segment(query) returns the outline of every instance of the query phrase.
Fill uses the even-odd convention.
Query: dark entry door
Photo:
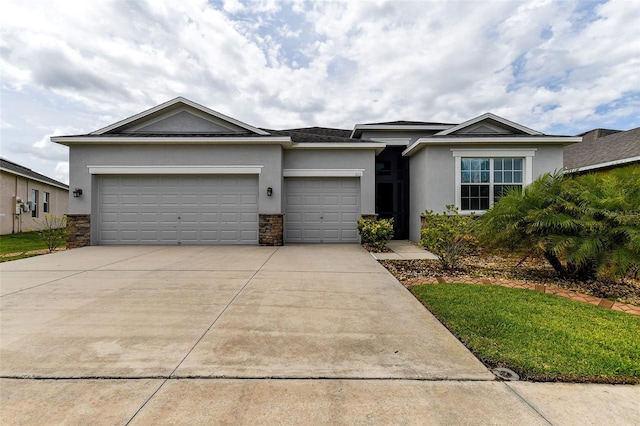
[[[394,239],[408,239],[409,217],[409,163],[408,158],[402,156],[403,147],[387,147],[376,159],[376,212],[379,218],[394,218]]]

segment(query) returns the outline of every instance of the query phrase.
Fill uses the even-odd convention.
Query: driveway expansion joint
[[[220,318],[243,291],[274,255],[278,250],[280,248],[276,248],[267,258],[262,264],[249,278],[246,282],[236,293],[217,316],[195,343],[187,352],[187,354],[183,357],[170,374],[144,402],[127,422],[126,425],[130,424],[151,400],[164,386],[167,382],[190,355],[196,347],[209,332]]]

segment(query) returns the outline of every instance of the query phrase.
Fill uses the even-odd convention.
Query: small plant
[[[394,233],[393,228],[393,218],[389,219],[381,219],[377,220],[365,218],[360,218],[358,222],[358,228],[363,243],[366,243],[371,245],[378,249],[382,249],[387,242],[392,238]]]
[[[52,252],[65,241],[66,233],[66,216],[59,217],[52,214],[46,214],[43,219],[35,222],[40,226],[40,230],[36,231],[44,242],[45,242],[50,253]]]
[[[453,205],[446,205],[447,211],[441,214],[436,214],[431,211],[426,211],[423,215],[424,223],[421,233],[421,238],[420,245],[428,250],[437,256],[443,269],[448,271],[458,269],[461,257],[471,253],[475,247],[475,240],[471,234],[473,223],[473,216],[461,216]]]

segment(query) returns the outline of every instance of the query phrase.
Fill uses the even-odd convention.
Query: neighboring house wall
[[[0,234],[3,235],[41,229],[39,223],[43,218],[45,214],[52,214],[59,217],[67,213],[69,196],[68,190],[49,185],[32,179],[7,172],[1,170],[0,175]],[[32,190],[38,191],[38,199],[36,205],[36,217],[32,217],[32,211],[16,213],[16,198],[22,199],[25,203],[32,200]],[[45,193],[49,193],[48,212],[44,212],[44,202]]]

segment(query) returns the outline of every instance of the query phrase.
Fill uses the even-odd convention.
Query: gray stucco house
[[[528,184],[540,174],[562,169],[564,146],[581,140],[575,137],[545,135],[492,114],[486,114],[463,123],[393,122],[356,125],[352,131],[316,127],[299,129],[271,130],[257,128],[183,98],[178,98],[86,135],[60,136],[51,139],[70,148],[70,185],[79,196],[69,198],[69,219],[74,230],[67,244],[72,247],[102,244],[262,244],[359,242],[356,220],[362,216],[394,217],[396,225],[396,238],[419,239],[420,216],[425,210],[444,211],[446,204],[455,204],[463,213],[480,212],[489,208],[505,187]]]

